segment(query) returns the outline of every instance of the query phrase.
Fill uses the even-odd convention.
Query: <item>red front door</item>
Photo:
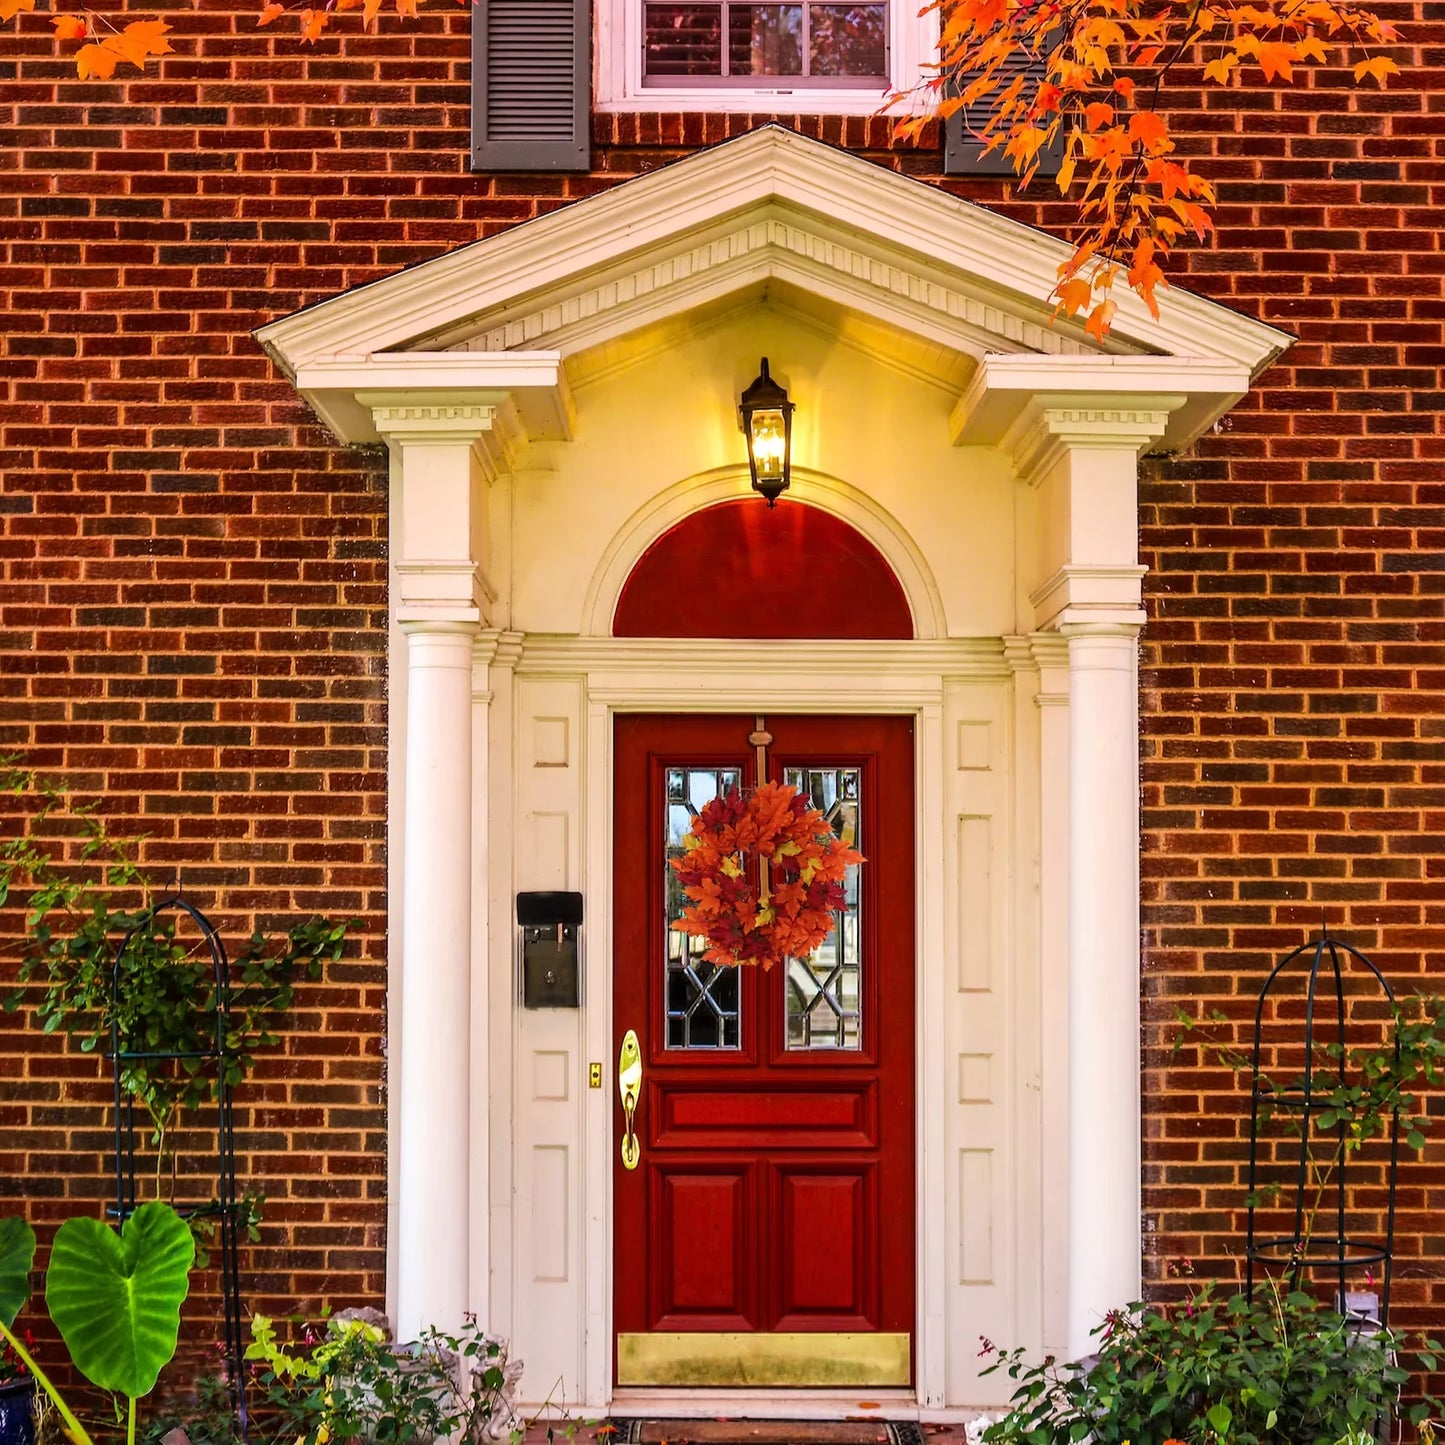
[[[636,1117],[637,1167],[614,1166],[616,1378],[618,1385],[905,1385],[911,1382],[914,1308],[914,852],[912,719],[767,716],[769,775],[799,788],[866,857],[848,879],[848,903],[816,954],[770,971],[709,966],[695,940],[668,928],[683,904],[668,868],[696,811],[721,790],[755,786],[754,716],[623,716],[617,720],[615,785],[614,1048],[633,1030],[640,1044],[642,1077]]]

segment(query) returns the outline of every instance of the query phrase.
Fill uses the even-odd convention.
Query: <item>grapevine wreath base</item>
[[[864,857],[835,835],[822,813],[791,785],[766,781],[745,798],[736,788],[706,804],[694,818],[682,856],[671,861],[690,906],[671,927],[706,941],[705,960],[722,965],[760,964],[765,970],[786,958],[807,958],[832,930],[835,912],[845,906],[844,882],[847,868]]]

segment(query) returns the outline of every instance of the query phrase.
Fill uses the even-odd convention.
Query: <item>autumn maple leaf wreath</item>
[[[736,788],[712,800],[698,812],[684,841],[684,853],[670,863],[690,904],[672,927],[706,941],[705,960],[724,965],[759,964],[766,970],[786,958],[807,958],[832,930],[834,913],[845,906],[844,880],[849,866],[864,861],[863,856],[834,834],[824,815],[791,785],[767,781],[745,797]]]

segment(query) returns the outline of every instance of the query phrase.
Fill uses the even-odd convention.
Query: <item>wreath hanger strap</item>
[[[756,771],[755,786],[759,786],[768,779],[768,767],[767,750],[774,740],[773,735],[766,727],[764,715],[756,715],[755,720],[755,729],[748,737],[748,743],[755,748],[756,756]]]
[[[771,732],[767,730],[764,715],[755,715],[755,730],[748,736],[748,742],[755,748],[756,760],[755,788],[768,781],[768,748],[774,740]],[[770,867],[768,858],[759,858],[760,880],[759,901],[764,908],[769,904],[771,895],[770,882]]]

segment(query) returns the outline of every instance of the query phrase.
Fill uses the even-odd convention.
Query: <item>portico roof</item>
[[[343,441],[375,440],[369,399],[415,392],[493,402],[509,397],[520,428],[533,437],[566,436],[570,425],[569,372],[644,332],[765,294],[869,339],[890,338],[879,350],[906,352],[908,365],[958,385],[955,440],[990,444],[1000,439],[1033,394],[1099,399],[1123,393],[1171,398],[1165,448],[1186,446],[1244,394],[1251,380],[1290,344],[1287,334],[1176,287],[1160,291],[1157,321],[1135,294],[1121,290],[1111,336],[1101,346],[1075,322],[1052,318],[1047,296],[1071,247],[1054,237],[819,141],[770,124],[503,232],[296,312],[256,331],[261,344]]]

